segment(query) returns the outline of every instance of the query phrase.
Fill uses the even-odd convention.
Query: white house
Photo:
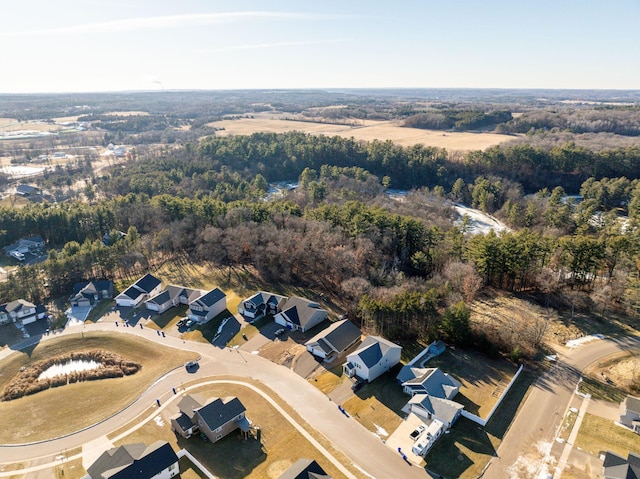
[[[619,415],[620,417],[620,423],[637,433],[640,434],[640,398],[631,396],[627,396],[624,401],[620,405]]]
[[[279,324],[289,329],[305,332],[317,325],[328,317],[328,311],[321,308],[319,304],[304,298],[296,297],[292,297],[287,299],[281,308],[281,311],[274,316],[274,321]]]
[[[116,297],[116,305],[123,307],[136,307],[143,301],[160,293],[162,289],[162,281],[150,274],[146,274],[127,289]]]
[[[23,325],[29,324],[46,317],[46,308],[42,305],[37,306],[23,299],[19,299],[14,301],[0,305],[0,324],[7,324],[11,322],[20,323]]]
[[[356,377],[364,381],[370,382],[400,362],[402,347],[383,338],[375,336],[368,336],[357,350],[347,356],[347,361],[343,366],[345,374],[349,377]]]
[[[160,293],[145,301],[145,305],[148,310],[154,311],[161,313],[180,304],[188,305],[206,293],[205,291],[187,288],[180,286],[169,285]]]
[[[226,296],[224,292],[218,288],[215,288],[189,303],[189,308],[187,312],[187,317],[199,323],[205,323],[215,317],[226,309]]]
[[[361,332],[350,320],[347,319],[335,322],[312,338],[312,339],[305,343],[307,350],[317,357],[330,361],[344,352],[359,341],[361,337]]]
[[[148,447],[143,443],[128,444],[105,451],[87,470],[89,479],[123,479],[127,478],[148,479],[169,479],[179,474],[179,459],[169,443],[165,441],[158,441]]]
[[[249,298],[241,301],[238,309],[240,314],[249,319],[257,319],[267,314],[275,314],[281,310],[281,306],[285,303],[287,297],[267,292],[260,291]]]

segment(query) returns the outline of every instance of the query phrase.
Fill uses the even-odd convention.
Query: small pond
[[[37,380],[49,379],[57,376],[66,375],[75,372],[97,369],[102,366],[100,363],[92,360],[72,360],[61,364],[57,364],[52,366],[40,374]]]

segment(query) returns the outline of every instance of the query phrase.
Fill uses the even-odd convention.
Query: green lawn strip
[[[115,305],[115,300],[102,300],[93,307],[86,318],[86,322],[93,323],[97,322],[99,319],[112,309]]]
[[[134,401],[155,381],[167,372],[198,356],[194,353],[172,349],[134,336],[96,332],[84,332],[84,339],[80,334],[67,336],[47,341],[24,351],[17,351],[0,363],[0,385],[3,389],[21,367],[38,360],[77,350],[102,349],[115,352],[125,358],[143,364],[142,370],[132,376],[71,384],[41,392],[15,400],[0,403],[0,417],[19,417],[20,421],[11,421],[0,429],[0,443],[11,444],[48,439],[72,432],[97,422],[120,410]]]
[[[179,320],[181,318],[185,317],[188,306],[186,305],[178,305],[178,306],[171,308],[164,312],[156,316],[152,316],[145,326],[153,329],[164,330],[168,329],[175,325]]]
[[[237,396],[247,408],[246,416],[256,425],[260,425],[261,437],[260,442],[252,438],[244,439],[239,431],[235,431],[228,436],[213,444],[203,441],[198,435],[186,440],[171,431],[169,412],[164,411],[161,422],[151,421],[118,442],[117,445],[138,442],[149,443],[159,439],[166,440],[177,450],[185,448],[212,473],[217,477],[233,479],[255,479],[271,477],[277,477],[299,458],[307,457],[316,459],[333,478],[343,478],[342,474],[309,442],[262,397],[254,391],[241,385],[227,384],[205,385],[193,391],[207,397],[218,397]],[[266,391],[300,424],[308,431],[348,468],[350,461],[337,451],[321,436],[314,431],[272,392],[258,383],[252,382],[257,386]],[[351,471],[358,477],[363,477],[359,472]]]
[[[530,387],[536,379],[536,375],[527,371],[523,371],[507,394],[489,422],[484,428],[473,422],[463,417],[459,418],[448,434],[440,438],[426,457],[427,469],[445,477],[475,478],[479,475],[490,459],[494,455],[519,408],[526,398]]]
[[[627,394],[614,386],[604,383],[594,378],[587,376],[583,377],[578,386],[578,392],[585,394],[590,394],[593,399],[603,400],[616,403],[620,403],[626,398]]]
[[[598,416],[586,413],[584,417],[574,445],[589,453],[597,456],[607,451],[611,451],[620,455],[626,457],[629,451],[637,452],[640,448],[640,436],[625,428],[617,425],[612,421]]]

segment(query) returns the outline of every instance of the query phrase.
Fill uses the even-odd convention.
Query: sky
[[[366,0],[275,0],[271,1],[243,0],[0,0],[0,93],[75,92],[139,90],[212,89],[399,88],[475,88],[640,89],[640,0],[483,0]]]

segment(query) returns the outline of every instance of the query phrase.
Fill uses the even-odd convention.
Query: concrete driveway
[[[274,322],[270,322],[262,327],[256,335],[255,335],[246,342],[240,346],[240,349],[244,351],[251,352],[258,351],[264,346],[275,339],[275,332],[282,327]]]

